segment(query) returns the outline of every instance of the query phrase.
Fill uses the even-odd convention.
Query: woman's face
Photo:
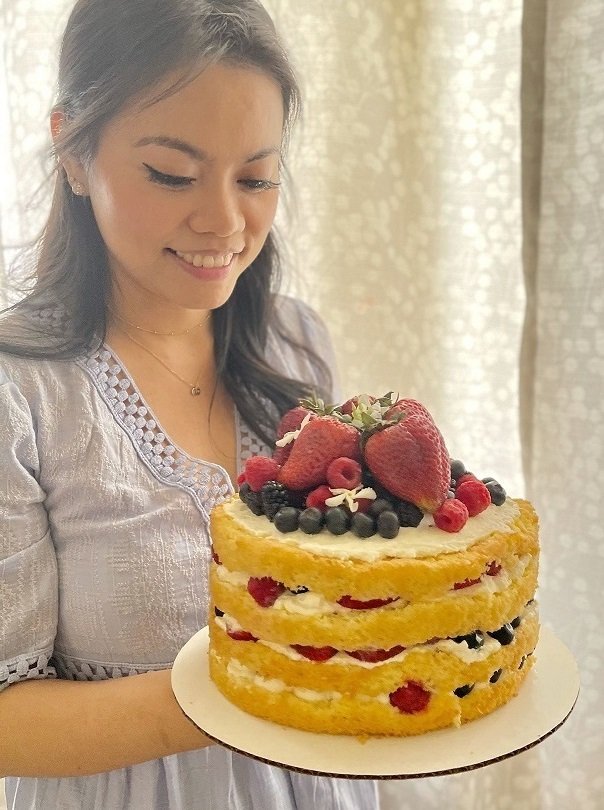
[[[133,307],[166,305],[198,310],[211,310],[226,303],[238,278],[259,254],[271,227],[277,208],[280,156],[284,118],[281,90],[277,82],[259,70],[220,64],[206,68],[197,78],[167,98],[146,107],[137,105],[127,109],[104,130],[95,159],[75,179],[82,179],[107,249],[114,285]]]

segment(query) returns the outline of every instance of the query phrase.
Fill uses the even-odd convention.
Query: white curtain
[[[541,745],[511,760],[458,776],[381,783],[384,810],[565,810],[574,805],[584,810],[600,810],[604,805],[604,697],[598,681],[604,665],[603,607],[604,543],[600,505],[604,484],[604,433],[601,401],[604,394],[604,85],[604,3],[594,0],[265,0],[288,42],[303,85],[306,113],[292,145],[290,166],[295,188],[278,216],[291,289],[315,305],[332,329],[346,393],[396,391],[422,400],[434,413],[452,453],[477,472],[498,476],[511,494],[530,496],[541,516],[543,553],[539,595],[543,622],[567,644],[579,662],[583,684],[577,707],[565,725]],[[41,179],[41,164],[30,157],[50,102],[55,40],[71,0],[3,0],[4,46],[1,85],[8,97],[0,112],[0,160],[4,181],[0,206],[0,234],[9,245],[34,232],[39,220],[22,208]]]

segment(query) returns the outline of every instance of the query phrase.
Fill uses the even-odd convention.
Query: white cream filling
[[[256,687],[275,693],[290,692],[300,699],[312,702],[340,700],[343,694],[336,691],[326,691],[320,692],[303,688],[290,686],[279,679],[267,679],[255,673],[244,665],[237,661],[230,661],[227,667],[227,672],[230,678],[235,682],[251,683]],[[378,703],[390,705],[389,693],[381,693],[376,695],[355,694],[355,699],[365,703]],[[487,688],[491,683],[475,683],[474,689]],[[507,675],[503,672],[502,679]]]
[[[482,575],[479,583],[457,590],[449,590],[430,601],[439,601],[460,596],[472,596],[482,593],[496,593],[504,590],[510,586],[512,582],[521,577],[530,561],[531,555],[524,555],[520,557],[514,557],[514,561],[505,567],[503,565],[497,576]],[[297,594],[286,591],[276,599],[272,608],[292,614],[298,614],[310,616],[319,616],[349,612],[350,608],[344,607],[336,602],[331,602],[319,594],[309,591]],[[246,589],[249,578],[246,574],[231,571],[222,564],[216,566],[216,572],[219,579],[228,584]],[[404,607],[408,602],[400,599],[382,607],[381,609],[391,609]]]
[[[276,679],[268,679],[256,674],[251,670],[237,661],[231,660],[227,667],[227,673],[234,680],[251,681],[254,686],[265,689],[272,692],[278,692],[289,691],[301,699],[308,701],[324,701],[337,700],[341,698],[342,694],[336,691],[319,692],[304,688],[287,686],[283,681]]]
[[[331,602],[319,594],[309,591],[297,594],[287,591],[278,597],[271,608],[293,614],[300,614],[310,616],[321,616],[349,612],[350,608],[344,607],[336,602]],[[216,567],[217,576],[222,581],[234,586],[246,588],[250,576],[229,570],[222,564]],[[400,607],[407,603],[400,599],[387,605],[381,609]]]
[[[396,655],[384,661],[378,662],[361,661],[341,651],[322,663],[324,665],[339,665],[356,666],[367,669],[378,667],[386,664],[402,662],[412,652],[426,653],[440,650],[454,655],[465,663],[469,664],[486,660],[494,653],[500,649],[502,644],[483,631],[484,635],[484,643],[479,649],[471,649],[466,641],[456,642],[451,639],[442,639],[434,643],[427,643],[412,645]],[[293,661],[305,661],[309,660],[300,654],[291,646],[258,639],[258,643],[267,647]],[[215,617],[216,624],[225,632],[243,630],[241,626],[232,616],[225,614],[221,617]],[[521,621],[526,621],[537,615],[537,604],[533,601],[520,615]]]
[[[224,504],[227,513],[243,525],[251,535],[267,537],[288,546],[293,546],[318,555],[342,559],[354,559],[370,562],[382,559],[401,558],[420,558],[466,550],[492,532],[510,533],[512,523],[519,514],[519,506],[509,497],[502,506],[490,506],[477,516],[470,518],[460,532],[449,533],[435,527],[431,516],[427,515],[417,528],[402,528],[396,538],[386,539],[377,535],[364,539],[358,538],[350,532],[340,536],[333,535],[325,529],[315,535],[309,535],[300,531],[281,533],[263,516],[255,516],[237,496]]]

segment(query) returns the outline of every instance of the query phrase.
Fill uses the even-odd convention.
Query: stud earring
[[[78,181],[77,181],[72,178],[68,178],[68,181],[71,187],[73,194],[77,196],[84,196],[86,192],[84,185]]]

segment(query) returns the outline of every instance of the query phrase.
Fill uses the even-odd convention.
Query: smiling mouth
[[[222,255],[210,256],[198,253],[185,253],[172,249],[167,249],[173,254],[187,263],[197,268],[212,269],[226,267],[230,265],[235,254],[232,252]]]

